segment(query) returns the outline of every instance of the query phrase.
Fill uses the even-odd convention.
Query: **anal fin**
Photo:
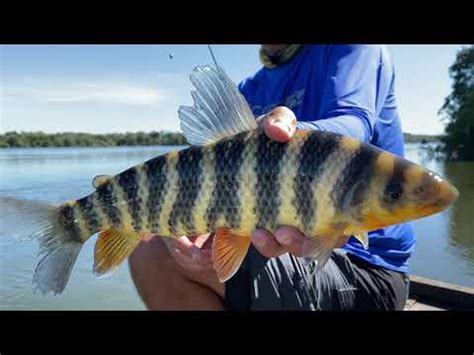
[[[217,273],[220,282],[222,283],[228,280],[237,272],[243,261],[248,251],[251,240],[250,236],[245,236],[237,234],[225,228],[221,228],[216,230],[213,241],[212,253],[212,257],[214,268]]]
[[[110,273],[116,269],[133,251],[141,240],[142,238],[140,235],[133,231],[125,231],[114,229],[110,229],[101,232],[98,237],[95,247],[94,274],[98,276],[102,276]]]

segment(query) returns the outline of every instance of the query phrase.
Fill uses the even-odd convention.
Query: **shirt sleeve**
[[[339,45],[330,47],[328,57],[326,74],[318,120],[314,121],[301,121],[297,123],[299,129],[314,129],[333,132],[351,136],[365,142],[369,142],[372,136],[377,115],[376,110],[378,87],[381,59],[381,46],[362,45],[356,46]]]

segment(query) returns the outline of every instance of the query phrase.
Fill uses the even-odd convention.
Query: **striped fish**
[[[233,276],[240,266],[250,246],[250,234],[258,227],[274,233],[279,226],[287,225],[299,228],[307,237],[303,247],[303,254],[315,261],[318,269],[325,265],[340,236],[355,236],[367,248],[369,231],[423,217],[442,211],[454,202],[459,193],[450,183],[425,168],[352,138],[331,133],[299,130],[288,143],[272,142],[258,127],[247,103],[223,70],[205,66],[194,69],[191,79],[197,90],[192,92],[195,106],[179,108],[179,114],[182,130],[192,146],[183,150],[171,152],[130,168],[115,176],[98,176],[94,181],[95,191],[89,195],[56,207],[33,203],[17,203],[20,211],[28,213],[29,221],[37,221],[40,226],[38,234],[43,256],[35,271],[34,282],[41,291],[58,294],[64,290],[74,263],[82,246],[92,235],[99,233],[95,248],[94,272],[98,275],[109,273],[127,259],[143,237],[151,235],[174,237],[215,232],[212,254],[215,269],[220,281],[224,282]]]

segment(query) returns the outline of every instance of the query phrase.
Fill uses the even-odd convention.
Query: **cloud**
[[[83,81],[49,80],[45,81],[41,80],[28,80],[21,85],[9,86],[4,86],[2,92],[2,101],[25,100],[42,103],[56,103],[67,104],[84,103],[117,104],[135,105],[146,106],[155,106],[164,102],[169,94],[169,90],[159,89],[150,85],[143,85],[114,81]]]

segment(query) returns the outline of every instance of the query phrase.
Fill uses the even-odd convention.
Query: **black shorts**
[[[409,282],[408,275],[373,265],[354,256],[341,249],[336,249],[325,267],[317,273],[314,272],[314,263],[288,254],[269,259],[263,256],[252,246],[242,266],[233,278],[226,282],[226,305],[229,310],[403,310],[408,296]],[[320,282],[322,278],[329,280],[333,277],[334,271],[342,273],[347,281],[344,287],[334,287],[331,282]]]

